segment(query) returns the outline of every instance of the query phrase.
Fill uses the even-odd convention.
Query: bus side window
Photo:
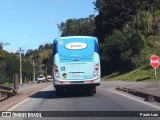
[[[57,45],[57,41],[54,41],[53,45],[54,43],[53,53],[53,57],[57,52],[58,54]]]
[[[96,42],[94,40],[95,46],[95,52],[99,53],[99,48]]]

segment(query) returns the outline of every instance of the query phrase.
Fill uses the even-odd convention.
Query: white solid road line
[[[50,87],[54,85],[52,85],[48,86],[48,87],[41,90],[41,91],[45,91],[46,90]]]
[[[121,93],[116,91],[111,90],[107,90],[103,88],[99,87],[101,89],[114,93],[125,97],[136,101],[144,104],[157,109],[160,110],[160,107],[154,105],[145,101],[140,100],[135,98]]]
[[[19,103],[15,105],[6,111],[12,111],[19,106],[31,98],[27,98],[25,99]],[[41,91],[45,91],[46,90],[50,87],[54,85],[52,85],[48,86],[48,87],[41,90]]]
[[[27,98],[25,99],[19,103],[15,105],[6,111],[12,111],[13,110],[25,102],[31,98]]]

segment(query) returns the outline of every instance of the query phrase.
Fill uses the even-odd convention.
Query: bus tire
[[[56,95],[59,96],[63,94],[63,90],[61,89],[56,89]]]
[[[92,95],[93,95],[93,91],[92,87],[89,87],[86,89],[89,94]]]
[[[95,85],[92,89],[92,93],[95,94],[96,94],[96,87]]]

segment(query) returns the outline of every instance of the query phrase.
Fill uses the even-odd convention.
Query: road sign
[[[150,59],[150,65],[154,68],[158,68],[158,66],[160,65],[159,61],[160,63],[159,58],[159,57],[155,55],[153,55]]]

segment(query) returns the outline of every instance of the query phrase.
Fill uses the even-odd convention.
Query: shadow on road
[[[30,96],[32,98],[38,98],[51,99],[64,98],[79,97],[87,97],[92,96],[92,95],[84,91],[78,91],[74,92],[72,91],[64,92],[64,93],[60,95],[56,95],[56,91],[40,91]]]

